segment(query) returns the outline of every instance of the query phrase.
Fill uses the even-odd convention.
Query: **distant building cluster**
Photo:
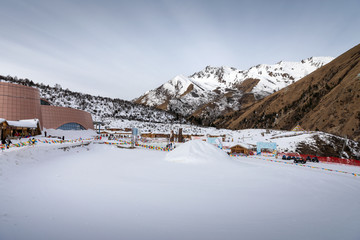
[[[10,83],[0,82],[0,118],[2,122],[7,122],[1,126],[0,138],[7,137],[4,135],[14,136],[18,134],[38,133],[42,128],[52,129],[75,130],[94,129],[92,118],[90,113],[80,110],[69,108],[54,106],[45,99],[41,99],[39,90],[31,87]],[[28,122],[23,120],[38,119],[38,124],[32,124],[30,130]],[[38,129],[33,129],[35,125]]]

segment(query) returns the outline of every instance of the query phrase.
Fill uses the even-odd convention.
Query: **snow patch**
[[[85,130],[70,130],[52,129],[48,129],[44,128],[43,133],[44,134],[46,130],[47,136],[62,137],[63,135],[65,139],[76,139],[81,138],[85,139],[87,138],[91,138],[97,135],[96,131],[91,129]],[[38,136],[35,138],[39,138]]]
[[[167,154],[166,160],[172,162],[193,163],[198,164],[217,163],[231,160],[230,159],[229,156],[223,151],[212,145],[206,142],[199,140],[193,140],[183,144]]]

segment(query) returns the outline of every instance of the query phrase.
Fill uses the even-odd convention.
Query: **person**
[[[9,149],[11,143],[12,143],[10,139],[8,138],[7,137],[5,141],[6,143],[6,148]]]
[[[45,130],[44,134],[46,138],[47,136],[47,132]]]
[[[35,138],[32,138],[31,141],[34,146],[36,142]]]

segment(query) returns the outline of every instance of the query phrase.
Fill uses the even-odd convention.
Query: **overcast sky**
[[[212,1],[180,0],[176,1],[166,0],[132,0],[126,1],[102,0],[0,0],[0,74],[26,78],[52,86],[58,82],[63,88],[86,93],[130,100],[141,95],[148,90],[155,88],[179,74],[188,76],[208,66],[230,66],[243,70],[260,63],[273,64],[281,60],[288,61],[297,61],[313,56],[337,56],[360,43],[360,0],[322,1],[311,0],[291,1],[269,1],[262,0],[236,1],[226,0]]]

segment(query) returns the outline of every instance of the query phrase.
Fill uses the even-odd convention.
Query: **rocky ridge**
[[[181,75],[177,76],[155,89],[147,92],[140,97],[133,100],[134,102],[177,113],[187,117],[191,120],[201,124],[208,125],[218,117],[225,114],[230,111],[237,110],[286,87],[331,61],[334,58],[328,57],[313,57],[297,62],[287,62],[281,61],[276,64],[272,65],[261,64],[244,71],[229,67],[214,67],[208,66],[203,70],[195,73],[188,77]]]

